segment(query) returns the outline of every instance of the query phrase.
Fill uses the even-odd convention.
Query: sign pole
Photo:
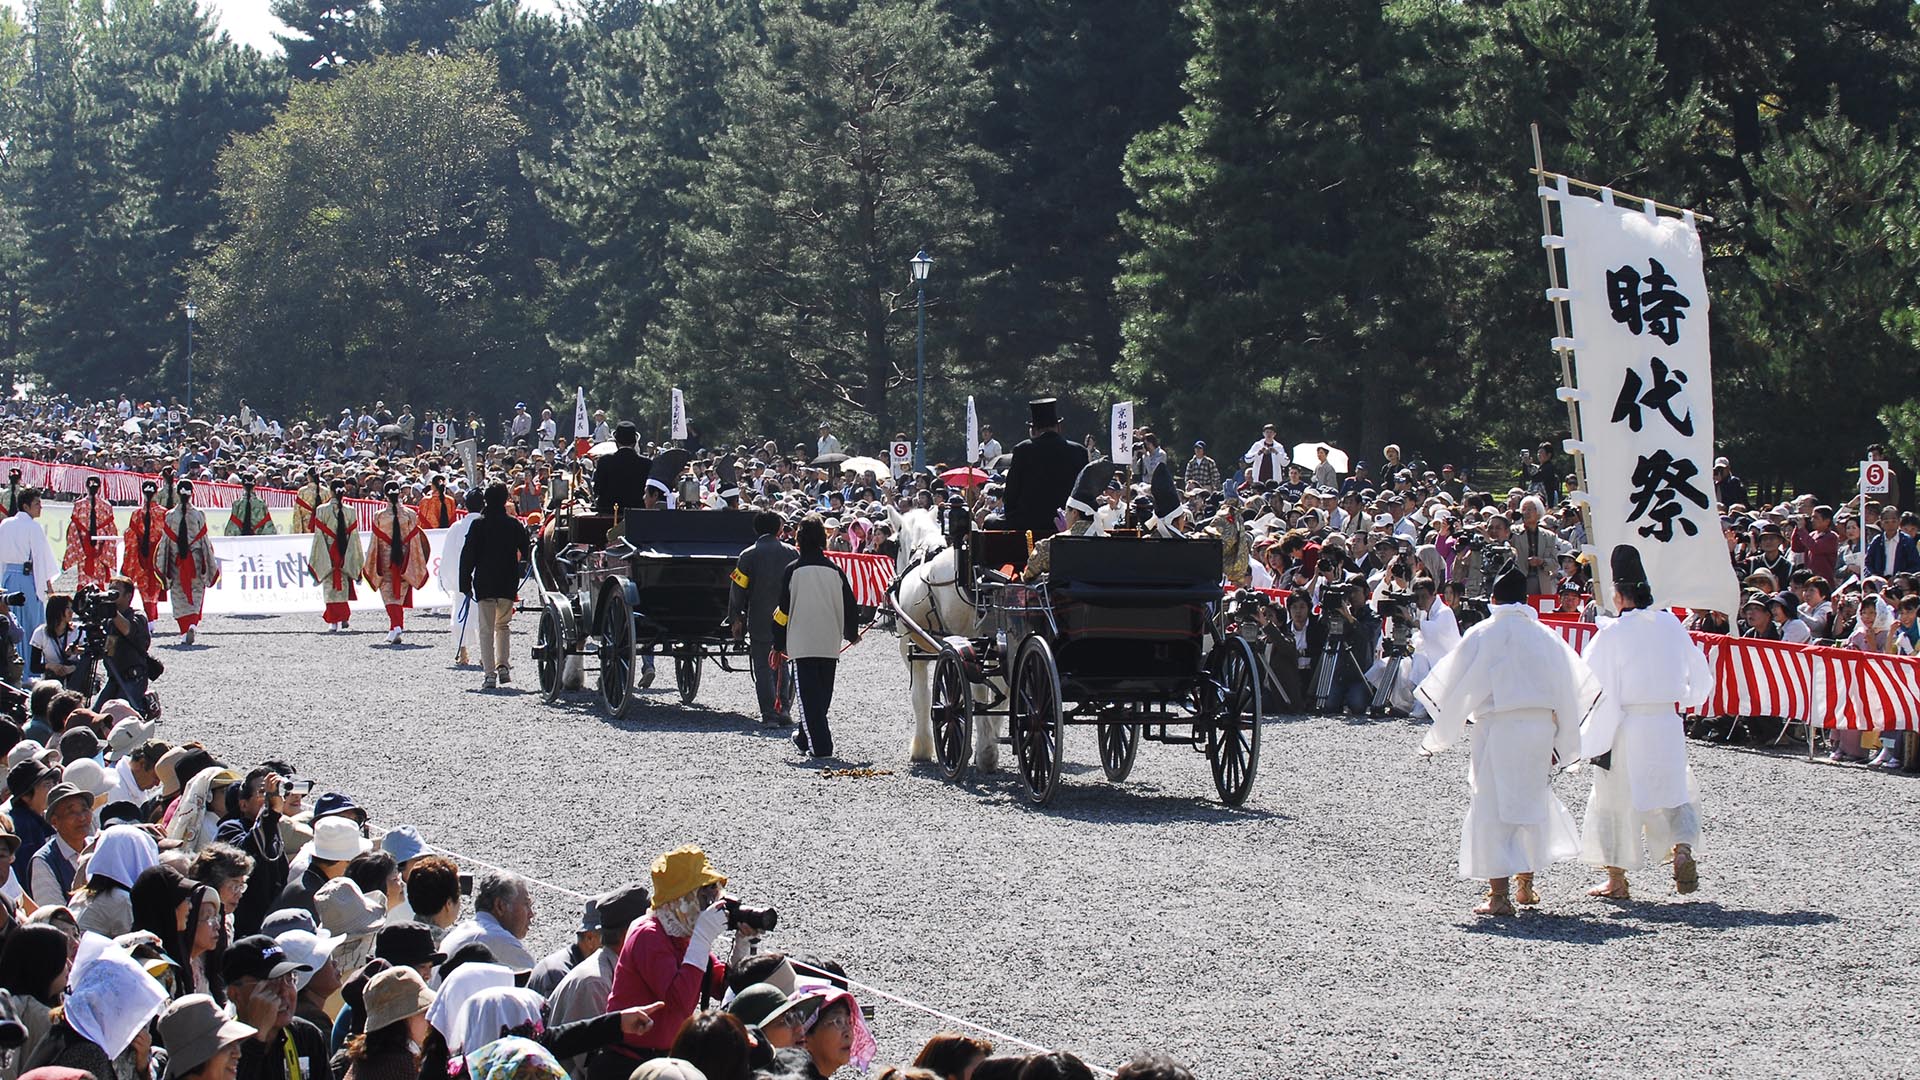
[[[1556,327],[1555,352],[1561,368],[1562,386],[1568,391],[1577,391],[1573,370],[1565,295],[1562,285],[1558,258],[1553,247],[1544,247],[1549,273],[1549,302],[1554,314]],[[1581,501],[1580,510],[1586,546],[1594,549],[1589,576],[1590,585],[1598,583],[1598,560],[1603,557],[1595,545],[1592,508],[1589,501]],[[1536,176],[1543,187],[1547,181],[1539,124],[1533,122],[1530,126]],[[1571,438],[1577,442],[1585,441],[1577,398],[1571,393],[1565,395],[1568,412]],[[1573,453],[1577,486],[1583,492],[1590,492],[1583,453]],[[1540,198],[1543,237],[1553,235],[1550,198],[1543,193]],[[1603,596],[1598,588],[1592,588],[1597,609],[1609,615],[1615,615],[1610,594]]]

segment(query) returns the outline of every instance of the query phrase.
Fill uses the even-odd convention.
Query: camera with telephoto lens
[[[757,933],[771,932],[777,928],[779,917],[777,909],[771,906],[755,906],[746,904],[732,896],[722,896],[727,916],[727,926],[730,931],[744,928]]]
[[[22,606],[26,604],[27,600],[26,594],[22,591],[17,591],[0,594],[0,600],[9,606]]]
[[[1411,640],[1413,628],[1417,620],[1417,600],[1411,592],[1388,590],[1381,592],[1374,605],[1381,621],[1391,623],[1391,630],[1382,637],[1381,647],[1383,655],[1388,658],[1411,656],[1413,652]]]

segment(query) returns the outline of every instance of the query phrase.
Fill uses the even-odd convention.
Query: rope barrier
[[[819,978],[845,984],[850,989],[918,1011],[947,1023],[974,1030],[991,1038],[997,1044],[1010,1044],[1038,1053],[1052,1053],[1053,1049],[991,1028],[908,998],[889,993],[876,987],[789,958],[789,962],[796,970],[808,972]],[[497,872],[516,876],[530,883],[583,902],[591,898],[588,894],[496,865],[472,856],[434,845],[431,849],[439,854]],[[1101,1076],[1114,1077],[1115,1071],[1089,1064],[1089,1068]]]

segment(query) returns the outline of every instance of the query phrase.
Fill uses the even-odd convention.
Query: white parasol
[[[1347,453],[1325,442],[1308,442],[1295,445],[1290,463],[1302,466],[1310,472],[1318,465],[1317,450],[1323,446],[1328,450],[1328,460],[1337,473],[1346,474],[1349,470],[1349,463]]]
[[[871,457],[863,456],[858,456],[849,458],[837,466],[836,473],[840,472],[851,471],[857,476],[867,471],[872,471],[877,479],[890,475],[889,467],[883,462]]]

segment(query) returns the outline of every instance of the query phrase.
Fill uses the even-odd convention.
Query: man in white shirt
[[[17,512],[0,524],[0,589],[24,593],[26,600],[18,616],[24,641],[30,641],[34,633],[44,622],[44,611],[50,585],[60,569],[47,534],[38,521],[42,511],[41,493],[35,488],[24,488],[19,491]]]
[[[1284,479],[1286,466],[1290,460],[1290,452],[1278,439],[1276,425],[1269,423],[1263,426],[1263,437],[1254,443],[1242,457],[1248,464],[1247,480],[1260,483],[1278,482]]]
[[[550,449],[554,447],[557,434],[557,424],[550,409],[543,409],[542,417],[539,426],[539,444],[542,449]]]
[[[841,452],[841,443],[831,432],[830,423],[823,421],[819,426],[819,437],[817,441],[816,458]]]
[[[990,466],[1003,452],[1002,444],[993,435],[993,428],[989,425],[982,425],[980,431],[982,440],[981,447],[982,462]]]
[[[592,438],[595,443],[612,441],[613,436],[613,427],[608,420],[604,410],[595,410],[593,414],[594,424]]]
[[[453,927],[441,942],[441,950],[451,956],[462,946],[473,943],[484,945],[492,954],[495,962],[516,971],[530,971],[537,962],[523,941],[533,919],[534,905],[525,880],[510,873],[490,872],[481,876],[475,886],[474,917]]]
[[[511,442],[524,443],[532,432],[533,420],[527,409],[525,402],[516,402],[514,413],[510,421],[509,430]]]

